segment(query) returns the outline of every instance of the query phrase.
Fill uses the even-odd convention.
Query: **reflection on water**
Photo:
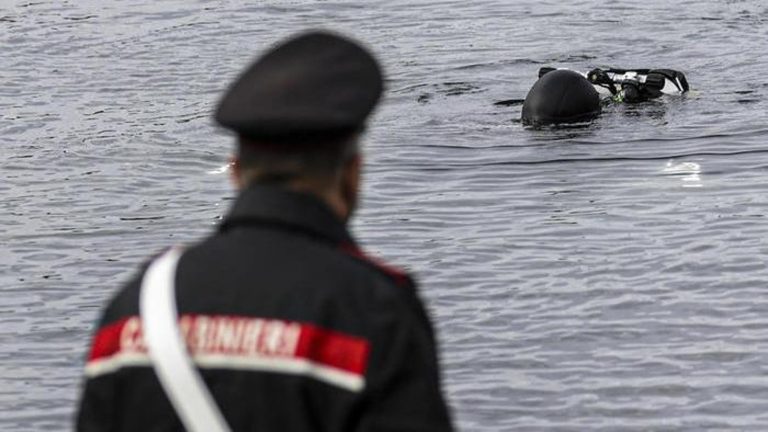
[[[363,208],[353,226],[364,245],[417,273],[441,338],[447,390],[462,430],[766,430],[768,300],[763,292],[768,279],[762,257],[768,250],[764,182],[768,164],[766,90],[766,6],[760,1],[670,3],[656,0],[641,3],[580,1],[386,2],[376,5],[358,2],[123,2],[41,0],[0,7],[0,140],[5,157],[0,160],[0,287],[0,427],[3,431],[66,430],[74,406],[86,342],[101,305],[149,254],[170,244],[198,240],[216,225],[232,200],[225,169],[232,138],[213,128],[209,113],[222,90],[258,50],[293,31],[309,27],[329,27],[356,35],[377,51],[388,73],[388,93],[367,135],[368,163]],[[519,124],[521,103],[542,65],[588,70],[594,67],[669,67],[685,71],[693,90],[689,95],[637,105],[610,104],[593,124],[583,129],[528,129]]]
[[[683,183],[682,187],[700,187],[702,186],[700,174],[701,170],[700,164],[695,162],[690,162],[676,163],[672,160],[669,160],[662,171],[666,175],[671,175],[678,176]]]

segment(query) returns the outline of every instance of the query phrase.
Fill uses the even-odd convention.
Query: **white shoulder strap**
[[[183,250],[179,248],[172,248],[152,263],[145,274],[142,283],[140,297],[140,311],[144,338],[156,373],[165,391],[186,429],[191,432],[226,432],[231,431],[190,357],[178,326],[178,316],[175,297],[175,282],[176,267]]]

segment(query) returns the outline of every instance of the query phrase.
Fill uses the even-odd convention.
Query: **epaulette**
[[[392,266],[375,257],[373,257],[367,254],[355,244],[349,243],[342,243],[339,247],[343,252],[372,266],[391,279],[399,286],[412,285],[412,281],[409,275],[404,271],[398,268]]]

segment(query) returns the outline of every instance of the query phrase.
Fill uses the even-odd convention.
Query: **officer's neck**
[[[329,208],[341,221],[346,222],[350,219],[357,207],[361,177],[362,159],[359,155],[350,159],[333,177],[324,179],[296,177],[279,186],[291,191],[305,193],[314,196],[326,204]],[[232,164],[232,174],[231,179],[235,187],[240,191],[251,183],[242,175],[237,159]]]
[[[325,196],[320,196],[321,200],[327,204],[333,213],[337,215],[340,219],[346,223],[351,217],[354,210],[354,206],[347,202],[341,195],[337,194],[329,194]]]
[[[334,176],[322,179],[308,178],[297,178],[290,181],[286,186],[291,190],[312,194],[324,202],[338,218],[346,223],[352,216],[357,207],[361,182],[363,161],[361,155],[358,154],[346,161]]]
[[[345,193],[341,187],[332,187],[314,182],[301,180],[295,180],[281,184],[277,187],[286,191],[299,193],[312,196],[325,204],[330,211],[345,223],[349,220],[356,207],[357,193],[351,194]],[[235,187],[239,191],[249,187],[251,183],[246,184],[241,182],[236,182]]]

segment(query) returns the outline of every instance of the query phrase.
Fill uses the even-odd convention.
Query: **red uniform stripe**
[[[357,375],[365,375],[370,351],[370,344],[366,339],[306,323],[301,323],[236,316],[185,315],[181,319],[187,319],[193,329],[189,331],[187,338],[188,345],[193,342],[193,355],[216,354],[235,357],[288,358],[307,361],[322,366],[329,367]],[[279,352],[269,352],[262,349],[248,350],[237,344],[234,349],[224,350],[214,339],[218,333],[214,330],[214,326],[221,325],[226,321],[229,325],[261,322],[259,328],[268,328],[272,324],[281,324],[283,329],[289,326],[299,326],[300,330],[294,349],[287,353],[283,350]],[[96,333],[88,359],[89,362],[104,360],[122,353],[146,353],[138,317],[134,316],[120,320],[103,327]],[[252,339],[260,348],[263,344],[266,333]],[[194,328],[204,320],[206,327]],[[199,340],[200,336],[209,340],[204,342]]]
[[[370,345],[367,340],[338,332],[324,329],[310,325],[304,323],[296,351],[296,357],[304,358],[313,362],[361,375],[365,373],[370,349]]]
[[[120,351],[120,336],[125,323],[131,318],[126,318],[108,325],[99,329],[94,338],[88,358],[88,362],[100,359],[110,357],[116,354]]]

